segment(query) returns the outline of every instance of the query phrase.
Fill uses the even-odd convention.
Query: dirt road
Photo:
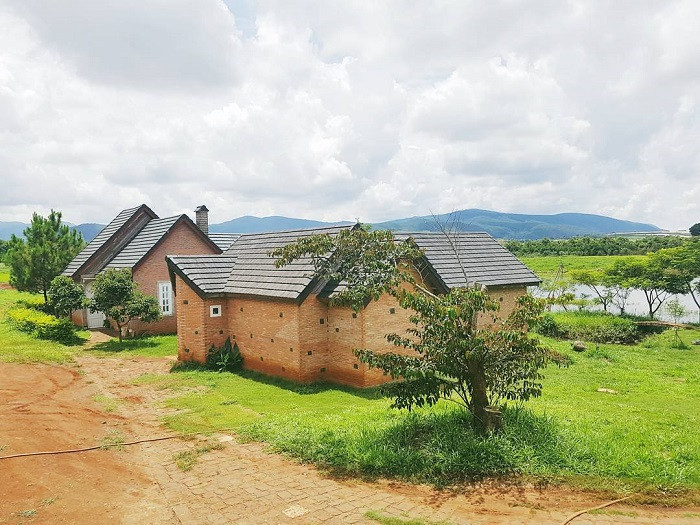
[[[366,513],[459,524],[557,524],[577,510],[592,507],[603,502],[592,495],[556,489],[537,490],[531,487],[475,486],[458,495],[421,486],[387,482],[370,483],[324,477],[313,468],[267,452],[262,445],[236,443],[234,436],[220,435],[206,442],[217,447],[200,455],[190,471],[182,471],[175,463],[176,454],[203,448],[203,441],[176,439],[107,450],[0,460],[0,524],[65,523],[75,524],[114,523],[134,524],[287,523],[376,523]],[[169,393],[144,385],[134,385],[131,380],[145,373],[167,373],[171,362],[164,359],[101,359],[81,356],[76,367],[3,363],[0,373],[0,456],[33,451],[80,448],[111,440],[127,440],[169,434],[159,423],[166,411],[161,404]],[[700,524],[700,509],[662,509],[618,504],[603,513],[585,515],[573,521],[574,525],[619,523]]]

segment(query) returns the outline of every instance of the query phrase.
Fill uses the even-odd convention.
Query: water
[[[686,315],[680,318],[679,321],[685,323],[692,322],[696,323],[699,321],[698,312],[698,308],[689,294],[682,295],[678,294],[669,297],[657,312],[655,316],[656,320],[674,321],[667,311],[666,306],[671,299],[677,299],[682,306],[686,309]],[[644,316],[648,316],[648,307],[644,293],[640,290],[632,290],[629,296],[625,309],[626,313],[635,315]],[[570,289],[579,298],[593,299],[597,297],[591,289],[583,285],[577,285]],[[532,291],[533,295],[540,297],[546,297],[548,293],[540,288],[534,287]],[[602,306],[598,305],[587,306],[587,310],[602,311]],[[612,313],[619,313],[619,309],[614,306],[610,305],[607,310]],[[573,311],[578,308],[573,305],[567,307],[569,311]],[[553,311],[562,311],[562,307],[554,306]]]

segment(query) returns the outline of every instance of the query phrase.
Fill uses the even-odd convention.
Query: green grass
[[[6,320],[6,312],[15,302],[22,299],[29,300],[37,296],[31,294],[9,290],[0,290],[0,361],[9,362],[48,362],[63,363],[71,361],[76,353],[81,351],[85,342],[89,337],[89,331],[77,331],[77,344],[65,345],[51,340],[40,340],[26,333],[21,332],[13,328]]]
[[[375,392],[321,385],[304,386],[247,372],[235,374],[185,370],[165,376],[143,376],[139,382],[157,385],[182,393],[166,403],[180,411],[164,419],[170,427],[180,432],[232,430],[244,438],[267,442],[271,448],[337,473],[366,477],[387,476],[442,485],[487,476],[522,474],[540,480],[562,480],[596,488],[607,487],[614,491],[642,490],[671,492],[700,489],[700,434],[691,430],[700,426],[700,349],[678,350],[669,348],[673,335],[667,332],[634,346],[602,345],[580,354],[571,351],[569,343],[546,339],[548,344],[571,357],[574,363],[568,368],[548,367],[543,397],[528,404],[526,409],[511,407],[505,411],[506,430],[503,435],[487,440],[471,432],[469,417],[446,403],[411,413],[390,409],[390,402]],[[688,340],[700,338],[699,330],[684,332]],[[597,391],[599,387],[617,391],[617,395]]]
[[[624,256],[543,256],[521,257],[520,259],[541,278],[546,280],[550,280],[554,278],[560,266],[563,265],[565,273],[572,270],[603,270],[611,267],[618,261],[624,260],[627,261],[642,260],[645,256],[639,255],[628,255]]]
[[[438,522],[426,520],[421,518],[404,518],[387,516],[377,511],[368,511],[365,515],[365,517],[374,521],[382,525],[450,525],[450,522],[446,521],[442,521]]]
[[[10,271],[8,266],[2,263],[0,263],[0,283],[9,283],[10,275]]]
[[[149,357],[164,357],[177,355],[177,335],[165,335],[163,336],[151,336],[125,340],[121,343],[116,339],[94,345],[88,351],[93,355],[109,357],[119,356],[124,357],[140,356]]]
[[[90,336],[90,332],[86,330],[77,330],[74,344],[64,344],[53,341],[38,339],[32,335],[20,331],[11,326],[6,319],[7,310],[20,300],[29,301],[35,301],[40,295],[10,290],[0,290],[0,362],[39,362],[62,363],[70,362],[79,352],[88,352],[92,355],[108,357],[132,357],[137,356],[154,357],[175,356],[177,352],[177,335],[154,336],[125,340],[120,344],[117,339],[112,340],[89,347],[85,345]]]

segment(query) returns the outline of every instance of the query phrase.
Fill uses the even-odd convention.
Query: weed
[[[36,516],[38,512],[37,511],[36,509],[30,509],[26,510],[20,511],[17,514],[18,516],[26,518],[30,518]]]
[[[110,430],[100,441],[100,447],[104,450],[115,449],[120,451],[124,449],[123,445],[125,442],[125,438],[122,433],[117,430]]]
[[[633,517],[637,517],[639,513],[632,511],[622,511],[614,509],[598,509],[589,511],[589,514],[596,515],[622,516]]]
[[[114,398],[101,394],[93,395],[93,400],[102,406],[103,410],[109,413],[113,412],[117,409],[118,405],[118,401]]]
[[[365,517],[377,522],[381,525],[450,525],[450,522],[446,521],[442,521],[438,522],[426,520],[421,518],[404,518],[387,516],[375,511],[368,511],[365,515]]]
[[[46,498],[41,501],[41,506],[45,506],[43,507],[53,504],[57,499],[57,497],[49,497],[51,498]]]
[[[188,471],[192,469],[200,456],[212,450],[220,450],[224,448],[223,443],[210,442],[201,446],[176,453],[173,458],[178,468],[183,471]]]

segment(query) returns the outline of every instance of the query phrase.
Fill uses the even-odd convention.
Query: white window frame
[[[210,317],[221,317],[222,313],[222,309],[221,305],[211,305],[210,308]],[[214,313],[214,312],[215,307],[216,308],[218,309],[218,313]]]
[[[159,307],[162,315],[165,316],[173,316],[173,304],[174,306],[173,298],[172,283],[169,281],[157,281],[157,295]],[[163,294],[166,290],[167,295]]]

